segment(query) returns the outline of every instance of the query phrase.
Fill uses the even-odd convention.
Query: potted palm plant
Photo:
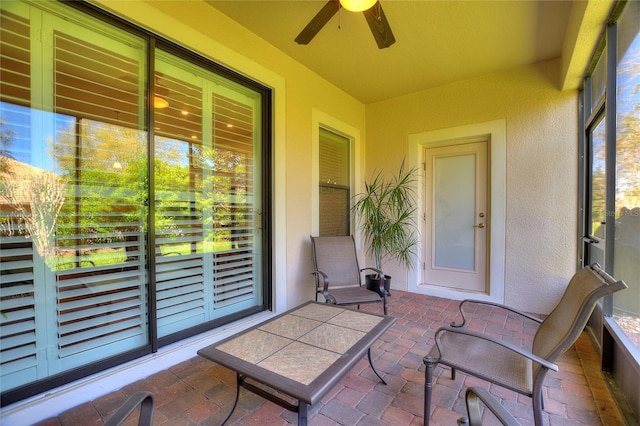
[[[387,176],[381,171],[375,173],[371,180],[364,182],[365,191],[355,196],[355,202],[352,208],[355,215],[356,223],[360,228],[368,247],[366,252],[373,257],[376,269],[381,270],[383,259],[394,259],[407,268],[413,267],[415,259],[415,248],[419,241],[415,218],[416,206],[415,187],[418,171],[416,167],[406,170],[404,159],[396,175]],[[390,295],[390,276],[386,275],[382,277],[377,274],[365,275],[366,284],[368,288],[381,292],[383,287],[386,295]]]

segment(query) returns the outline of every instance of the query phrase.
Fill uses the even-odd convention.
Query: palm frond
[[[368,249],[368,253],[373,256],[376,262],[376,267],[380,268],[382,260],[386,258],[393,258],[408,267],[413,267],[415,262],[415,248],[419,242],[415,214],[417,209],[415,189],[418,179],[416,167],[406,170],[403,159],[396,175],[392,175],[389,179],[385,179],[382,170],[375,173],[372,178],[364,183],[365,192],[355,196],[355,202],[353,207],[357,224],[361,227]]]

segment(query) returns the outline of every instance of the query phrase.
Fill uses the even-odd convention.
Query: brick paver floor
[[[384,425],[422,425],[424,372],[423,357],[432,348],[434,331],[457,318],[457,301],[395,290],[388,300],[389,314],[397,318],[396,323],[371,347],[374,364],[387,382],[386,386],[379,382],[364,358],[317,404],[309,410],[309,424],[314,426],[329,425],[367,426]],[[81,426],[101,425],[132,394],[141,390],[153,392],[155,400],[154,425],[218,425],[231,408],[235,390],[235,372],[201,358],[195,357],[95,400],[83,404],[38,424],[38,426]],[[624,423],[600,372],[598,355],[590,338],[584,332],[576,344],[562,356],[558,363],[560,371],[548,374],[544,388],[545,424],[551,426],[576,425],[619,425]],[[465,413],[463,397],[465,388],[471,386],[484,386],[525,425],[532,424],[531,399],[459,372],[452,381],[449,370],[436,367],[437,380],[433,392],[432,425],[453,425]],[[297,415],[242,389],[236,410],[228,424],[271,426],[297,424]],[[513,316],[488,310],[470,320],[469,327],[499,336],[517,344],[531,340],[534,332]],[[378,312],[380,305],[368,305],[362,309]],[[487,424],[496,424],[495,420],[487,417]]]

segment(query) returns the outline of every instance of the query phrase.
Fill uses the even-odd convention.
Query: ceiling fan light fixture
[[[169,102],[166,99],[156,95],[153,100],[154,100],[154,108],[159,109],[167,108],[169,106]]]
[[[343,8],[349,11],[354,12],[359,12],[367,10],[371,8],[375,4],[377,0],[339,0]]]

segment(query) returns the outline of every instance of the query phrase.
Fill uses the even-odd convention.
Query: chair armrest
[[[448,332],[459,334],[463,334],[490,342],[491,343],[501,346],[512,351],[537,363],[546,368],[554,371],[558,371],[558,366],[538,356],[527,350],[512,344],[506,341],[500,340],[490,336],[470,330],[453,327],[440,327],[435,334],[435,342],[441,355],[440,334]],[[429,360],[429,364],[434,361]]]
[[[471,387],[466,390],[465,397],[465,401],[469,418],[469,426],[482,426],[482,415],[480,403],[481,402],[490,410],[503,425],[508,426],[519,426],[520,424],[487,390],[479,387]]]
[[[379,276],[385,277],[385,274],[379,269],[371,267],[367,267],[360,269],[360,273],[361,272],[368,270],[371,270],[375,272]]]
[[[154,400],[151,392],[142,392],[138,392],[131,396],[113,415],[109,420],[105,422],[104,426],[117,426],[123,424],[133,411],[140,405],[140,412],[138,420],[138,426],[151,426],[152,424]]]
[[[327,274],[319,270],[310,273],[316,277],[316,291],[317,293],[321,292],[327,301],[331,300],[328,289],[329,285],[329,279]],[[319,290],[319,281],[322,277],[322,290]]]
[[[460,302],[459,307],[460,313],[462,317],[462,322],[460,323],[453,322],[449,325],[452,327],[462,327],[466,323],[466,319],[464,309],[464,304],[478,304],[496,307],[510,312],[518,315],[522,317],[530,320],[538,324],[542,324],[542,320],[536,317],[521,311],[515,309],[506,305],[501,304],[497,303],[472,299],[466,299]]]

